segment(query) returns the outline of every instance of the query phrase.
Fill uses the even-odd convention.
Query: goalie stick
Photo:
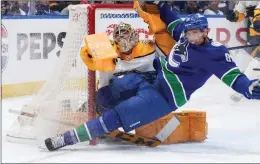
[[[116,130],[106,135],[113,138],[121,140],[141,146],[155,147],[159,145],[177,128],[180,123],[178,119],[175,117],[173,117],[165,126],[156,136],[155,138],[150,138],[141,136],[134,134],[128,133],[118,130]],[[61,124],[66,125],[73,127],[74,127],[78,126],[74,124],[66,121],[57,120],[52,118],[46,117],[42,117],[42,119],[43,119]],[[33,117],[37,117],[37,115],[30,113],[16,110],[12,109],[9,109],[9,112],[12,113],[25,116],[35,118]]]
[[[241,49],[245,48],[256,47],[260,46],[260,44],[253,44],[251,45],[246,45],[233,47],[229,47],[228,50],[232,50]]]

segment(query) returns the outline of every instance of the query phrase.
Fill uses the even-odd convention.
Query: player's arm
[[[230,10],[227,12],[225,14],[226,19],[230,21],[231,22],[240,22],[245,19],[246,15],[247,15],[246,12],[247,11],[246,8],[246,1],[239,1],[236,5],[234,9],[235,10]]]
[[[172,36],[174,40],[178,41],[180,38],[180,36],[184,28],[183,27],[183,22],[181,18],[179,16],[177,12],[172,9],[172,6],[165,2],[161,2],[161,1],[156,5],[159,7],[160,11],[160,17],[166,25],[167,26],[167,30],[171,36]]]
[[[225,47],[221,45],[221,48],[217,48],[215,52],[217,52],[218,53],[213,53],[208,55],[202,63],[203,67],[207,70],[211,72],[215,75],[223,82],[237,92],[243,94],[246,98],[251,99],[260,99],[260,80],[249,80],[246,75],[243,74],[232,60],[232,59],[226,47]]]

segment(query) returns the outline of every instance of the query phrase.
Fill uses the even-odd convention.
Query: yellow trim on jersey
[[[260,15],[260,9],[255,9],[254,12],[254,16]]]
[[[249,31],[250,36],[260,36],[260,33],[256,31],[255,30],[255,29],[251,27],[250,26]]]
[[[120,57],[124,60],[125,60],[129,61],[134,59],[137,58],[143,57],[153,53],[155,50],[154,45],[153,47],[153,43],[150,43],[152,42],[148,40],[146,41],[139,41],[136,47],[134,47],[132,53],[128,55],[122,54],[120,54]]]

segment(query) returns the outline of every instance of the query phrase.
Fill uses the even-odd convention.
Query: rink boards
[[[22,16],[18,17],[3,17],[1,26],[2,34],[2,98],[26,95],[30,95],[37,92],[52,73],[55,65],[59,58],[58,57],[64,41],[68,27],[69,20],[67,16]],[[130,8],[104,8],[102,7],[95,10],[95,21],[93,22],[88,21],[88,24],[93,27],[94,25],[95,32],[106,32],[111,37],[114,26],[122,21],[132,25],[140,35],[142,39],[153,37],[148,35],[148,30],[147,26],[134,10]],[[246,37],[246,22],[242,22],[237,24],[228,22],[223,16],[208,16],[210,31],[209,36],[214,39],[230,47],[242,45]]]

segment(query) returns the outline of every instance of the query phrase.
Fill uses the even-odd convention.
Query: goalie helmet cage
[[[53,72],[51,76],[37,94],[33,96],[32,101],[24,106],[22,109],[23,114],[19,115],[12,125],[6,136],[7,140],[11,142],[24,143],[36,143],[42,146],[44,139],[64,132],[68,130],[74,127],[63,124],[64,121],[69,123],[78,124],[78,125],[83,123],[90,119],[94,118],[96,114],[95,109],[96,73],[88,70],[81,60],[79,53],[85,34],[95,34],[95,12],[97,8],[105,8],[112,9],[117,8],[121,9],[126,8],[133,8],[132,4],[82,4],[78,5],[73,5],[69,6],[69,27],[61,53]],[[91,146],[95,144],[95,139],[90,142]],[[26,113],[35,115],[35,117],[29,116]]]

